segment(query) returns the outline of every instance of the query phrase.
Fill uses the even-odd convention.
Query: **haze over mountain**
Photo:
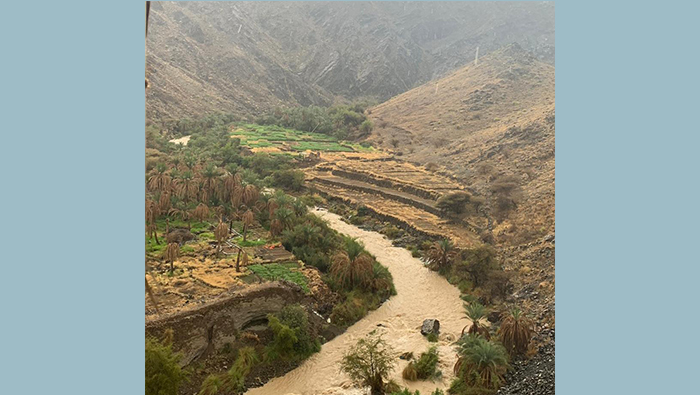
[[[554,2],[429,2],[369,2],[363,3],[323,2],[153,2],[147,42],[147,71],[153,87],[148,92],[147,113],[150,118],[194,116],[218,110],[246,114],[256,114],[276,106],[327,105],[338,101],[367,98],[383,101],[473,61],[478,46],[480,57],[512,42],[517,42],[541,61],[552,64],[554,60]]]

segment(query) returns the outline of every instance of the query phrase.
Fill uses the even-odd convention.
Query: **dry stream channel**
[[[427,395],[437,388],[446,389],[453,377],[452,368],[456,360],[453,344],[469,321],[465,318],[459,291],[444,278],[427,268],[406,249],[393,246],[390,240],[376,232],[366,231],[342,221],[341,217],[321,209],[316,209],[312,212],[328,221],[329,225],[340,233],[356,238],[364,243],[366,250],[375,255],[378,261],[387,267],[392,274],[397,293],[380,307],[352,326],[344,333],[323,345],[321,351],[313,355],[300,366],[283,376],[270,381],[265,385],[248,391],[247,395],[269,395],[366,394],[365,390],[354,388],[347,375],[340,371],[339,365],[344,353],[361,338],[373,330],[378,330],[398,354],[410,351],[417,357],[432,345],[420,332],[420,327],[424,319],[433,318],[440,320],[440,333],[438,347],[441,359],[438,369],[442,371],[442,379],[434,381],[406,381],[402,379],[401,372],[408,362],[398,359],[391,377],[399,384]]]

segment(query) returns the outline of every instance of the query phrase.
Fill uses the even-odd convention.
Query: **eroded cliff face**
[[[514,41],[544,62],[554,63],[554,2],[368,2],[364,3],[326,2],[154,2],[147,42],[147,70],[151,84],[147,100],[149,117],[183,117],[219,111],[253,114],[281,105],[327,105],[339,99],[371,98],[383,101],[473,61],[478,46],[480,57]]]
[[[252,286],[230,295],[224,295],[217,301],[189,310],[147,321],[145,328],[145,335],[161,339],[168,329],[173,329],[173,349],[183,354],[181,364],[186,365],[198,358],[206,357],[212,351],[221,349],[226,343],[234,343],[242,331],[266,325],[268,314],[278,312],[287,305],[296,303],[311,304],[311,299],[295,284],[284,282],[272,282]]]

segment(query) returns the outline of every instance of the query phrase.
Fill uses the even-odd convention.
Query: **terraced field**
[[[319,133],[305,132],[273,125],[242,124],[235,127],[232,131],[231,137],[240,139],[241,145],[247,147],[256,152],[299,152],[310,151],[333,152],[372,152],[373,148],[338,140],[335,137]]]
[[[327,161],[307,170],[307,177],[312,186],[322,193],[342,200],[354,205],[362,204],[388,220],[404,227],[435,237],[449,237],[457,244],[464,247],[480,243],[477,234],[479,224],[470,224],[466,222],[457,223],[447,218],[436,206],[437,199],[446,193],[463,190],[463,187],[451,179],[410,164],[389,159],[351,160],[339,159],[335,161]]]

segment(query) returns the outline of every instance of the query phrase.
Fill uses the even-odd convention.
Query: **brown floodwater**
[[[342,221],[339,216],[317,208],[313,213],[327,220],[331,227],[344,234],[356,238],[364,243],[366,250],[375,256],[392,274],[397,293],[380,307],[352,326],[344,333],[323,345],[321,351],[313,355],[300,366],[283,376],[270,381],[263,386],[249,390],[247,395],[268,395],[365,394],[365,389],[354,388],[351,381],[338,367],[345,352],[361,338],[376,329],[397,353],[413,352],[416,357],[433,345],[419,332],[423,319],[434,318],[440,321],[440,336],[437,344],[440,355],[439,367],[443,375],[439,381],[406,381],[402,379],[401,372],[408,362],[398,359],[391,378],[401,385],[413,391],[420,390],[421,394],[428,395],[437,388],[446,389],[453,378],[452,368],[456,360],[453,344],[469,321],[465,317],[459,290],[447,282],[445,278],[426,268],[420,260],[412,257],[408,250],[393,246],[390,240],[376,232],[366,231]]]

